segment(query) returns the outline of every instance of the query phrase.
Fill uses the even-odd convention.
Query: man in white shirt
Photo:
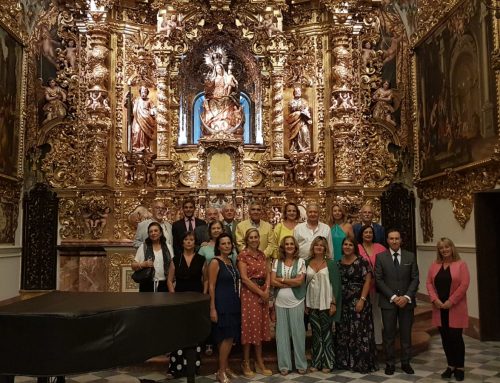
[[[156,200],[151,204],[152,210],[152,218],[143,221],[138,224],[136,234],[134,240],[134,247],[139,248],[140,246],[148,236],[148,226],[153,222],[158,222],[161,226],[168,245],[172,245],[172,228],[171,224],[167,221],[165,219],[167,213],[167,209],[162,201]]]
[[[312,241],[318,236],[326,238],[329,247],[328,252],[331,257],[333,253],[333,247],[330,227],[326,224],[319,221],[319,207],[317,203],[312,203],[307,206],[306,213],[307,217],[306,221],[298,224],[294,230],[294,236],[299,245],[299,256],[304,259],[310,258],[310,249]]]

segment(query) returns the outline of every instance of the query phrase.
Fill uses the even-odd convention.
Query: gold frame
[[[418,109],[418,91],[417,86],[418,76],[417,57],[415,50],[451,17],[458,8],[465,4],[467,0],[449,0],[440,5],[440,9],[431,17],[432,12],[436,11],[436,5],[432,6],[428,0],[423,0],[428,6],[428,10],[421,13],[419,29],[412,38],[412,48],[411,70],[412,108],[414,117],[413,126],[414,172],[414,180],[421,200],[420,207],[421,224],[424,242],[433,241],[433,226],[431,217],[432,199],[447,199],[451,201],[454,215],[461,227],[465,228],[473,209],[473,194],[478,191],[492,189],[500,180],[499,162],[500,158],[500,130],[497,126],[495,147],[490,157],[451,168],[421,178],[420,153],[420,123]],[[495,80],[495,102],[494,121],[497,125],[500,120],[499,108],[500,102],[499,27],[499,21],[492,13],[491,18],[491,35],[486,37],[492,42],[493,52],[488,52],[492,68],[492,76]],[[484,0],[478,0],[480,6],[486,6]],[[487,12],[495,12],[490,8]]]
[[[26,45],[21,34],[15,32],[5,21],[0,18],[0,27],[11,37],[18,43],[21,49],[21,63],[20,80],[18,80],[18,85],[20,89],[18,93],[18,98],[17,102],[19,106],[19,122],[17,126],[18,132],[16,163],[17,165],[15,174],[10,174],[0,173],[0,178],[3,178],[7,182],[11,181],[13,184],[17,184],[24,174],[23,163],[24,143],[25,125],[25,105],[27,86],[27,61],[28,53],[26,50]]]

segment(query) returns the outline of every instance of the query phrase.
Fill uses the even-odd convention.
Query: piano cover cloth
[[[209,314],[209,296],[197,293],[102,293],[52,292],[31,299],[0,307],[0,374],[43,376],[60,376],[131,365],[179,348],[194,346],[205,339],[210,333],[211,325]]]

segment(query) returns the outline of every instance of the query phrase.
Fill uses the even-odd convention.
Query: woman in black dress
[[[232,237],[228,233],[223,233],[216,239],[215,246],[215,259],[208,265],[210,304],[210,317],[212,321],[212,336],[214,341],[218,346],[218,350],[219,358],[218,362],[219,366],[216,376],[218,381],[222,383],[228,383],[230,377],[235,377],[235,375],[228,367],[228,360],[232,348],[233,342],[238,342],[240,338],[241,328],[241,304],[239,295],[240,285],[240,275],[237,268],[233,264],[229,257],[232,253],[233,249]]]
[[[169,292],[173,293],[184,292],[203,292],[203,275],[205,262],[205,258],[199,254],[195,252],[195,235],[191,230],[183,234],[182,243],[183,252],[179,255],[175,256],[170,264],[167,283]],[[170,372],[175,376],[182,376],[185,372],[186,362],[185,364],[184,350],[180,349],[175,352],[171,353],[170,360]],[[197,355],[196,366],[198,371],[201,364],[200,355],[200,346],[196,346]]]
[[[366,373],[378,370],[371,303],[368,298],[372,277],[372,270],[368,261],[360,256],[358,246],[354,239],[347,237],[342,241],[342,258],[338,263],[342,285],[342,299],[341,320],[335,324],[335,352],[338,369],[345,369],[362,373]]]

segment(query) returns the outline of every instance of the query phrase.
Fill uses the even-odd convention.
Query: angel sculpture
[[[268,13],[263,16],[263,17],[262,21],[256,26],[256,30],[265,32],[268,38],[274,37],[272,36],[276,33],[277,33],[281,32],[277,26],[277,24],[276,26],[277,21],[276,17],[273,17],[273,15],[269,13]]]
[[[59,86],[53,78],[48,79],[48,86],[44,87],[44,93],[45,103],[43,106],[43,110],[45,114],[45,118],[43,122],[44,123],[59,117],[65,117],[67,113],[66,99],[67,97],[65,90]]]
[[[215,48],[209,48],[205,55],[205,63],[210,69],[205,79],[205,98],[203,102],[203,110],[201,116],[201,120],[206,134],[213,134],[217,132],[224,132],[231,133],[235,131],[243,124],[244,120],[243,109],[239,102],[238,82],[232,73],[233,63],[229,62],[227,73],[225,67],[228,62],[228,58],[224,49],[220,47]]]
[[[175,30],[182,31],[183,29],[182,21],[182,17],[183,16],[179,15],[172,14],[169,16],[166,14],[163,15],[163,20],[161,24],[158,29],[158,32],[165,32],[166,36],[169,37]]]
[[[398,125],[394,118],[393,113],[399,108],[400,100],[400,96],[397,91],[393,90],[390,85],[389,81],[384,80],[382,86],[377,89],[374,93],[372,98],[375,103],[372,112],[374,117],[388,122],[395,126]]]

